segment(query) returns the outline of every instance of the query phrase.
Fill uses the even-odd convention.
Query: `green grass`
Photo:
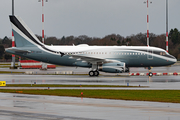
[[[1,65],[11,65],[11,63],[7,64],[9,63],[5,64],[0,64]],[[15,64],[16,67],[18,64]]]
[[[9,68],[11,66],[0,66],[0,68]]]
[[[31,84],[33,85],[29,84],[6,84],[7,87],[140,87],[138,86],[132,86],[118,85],[80,85],[82,86],[78,85],[67,85],[53,84],[35,84],[37,85]],[[140,86],[143,87],[147,87],[145,86]]]
[[[0,74],[9,74],[13,73],[24,74],[24,72],[19,72],[7,71],[0,71]]]
[[[63,89],[59,90],[22,90],[14,90],[0,89],[0,92],[16,93],[21,92],[25,94],[45,95],[64,96],[78,97],[82,97],[81,94],[82,91],[83,93],[83,97],[92,98],[109,99],[125,100],[144,101],[164,102],[179,103],[180,103],[180,90],[79,90],[73,89],[67,90]]]

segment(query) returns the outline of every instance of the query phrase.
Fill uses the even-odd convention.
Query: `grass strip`
[[[33,85],[29,84],[6,84],[6,87],[139,87],[139,86],[132,86],[118,85],[68,85],[54,84],[31,84]],[[148,86],[141,86],[140,87],[144,87],[143,88]]]
[[[0,68],[9,68],[11,66],[0,66]]]
[[[1,74],[13,73],[24,74],[26,72],[19,72],[7,71],[0,71],[0,75]]]
[[[43,90],[23,90],[25,89],[20,90],[0,89],[0,92],[17,93],[30,94],[41,95],[45,95],[62,96],[81,97],[91,98],[110,99],[125,100],[144,101],[164,102],[176,103],[180,103],[180,90],[85,90],[67,89],[69,90],[63,89],[59,89],[53,90],[49,89]],[[83,97],[81,94],[83,91]]]
[[[11,65],[11,63],[7,64],[9,63],[5,64],[0,64],[1,65]],[[16,67],[18,64],[15,64]]]

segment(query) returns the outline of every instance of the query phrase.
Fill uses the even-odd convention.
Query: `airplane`
[[[48,63],[59,65],[80,67],[91,68],[89,72],[89,76],[99,76],[99,71],[110,73],[116,73],[129,72],[129,67],[147,67],[149,70],[149,76],[153,76],[152,72],[150,71],[152,67],[168,66],[173,64],[177,62],[177,59],[164,50],[160,48],[147,46],[90,46],[86,44],[75,45],[69,46],[52,46],[46,45],[39,41],[37,37],[33,33],[21,18],[17,16],[9,16],[11,23],[14,36],[15,40],[16,47],[6,48],[6,52],[24,57],[35,60],[43,62]]]

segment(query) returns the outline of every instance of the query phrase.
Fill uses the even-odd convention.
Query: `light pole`
[[[10,69],[14,69],[15,67],[15,56],[16,55],[12,54],[12,60]],[[12,33],[12,47],[15,47],[15,44],[13,30]],[[12,16],[14,16],[14,0],[12,0]]]
[[[166,50],[168,53],[168,0],[166,0]]]
[[[12,15],[14,15],[14,0],[12,0]]]
[[[44,2],[45,0],[38,0],[38,2],[41,2],[42,1],[42,43],[44,43]],[[48,0],[45,1],[48,2]]]
[[[149,1],[147,0],[147,2],[146,1],[143,3],[147,3],[147,46],[149,47],[149,14],[148,13]],[[150,3],[152,3],[151,1]]]
[[[38,0],[38,2],[41,2],[42,1],[42,42],[44,45],[44,2],[45,0]],[[46,63],[42,63],[42,68],[40,69],[44,70],[47,70],[47,64]],[[48,0],[45,1],[48,2]]]

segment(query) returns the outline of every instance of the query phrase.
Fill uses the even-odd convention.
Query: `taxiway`
[[[168,120],[178,120],[180,117],[180,103],[167,103],[153,102],[133,101],[117,100],[99,99],[87,98],[65,97],[38,95],[17,94],[11,93],[0,93],[0,119],[12,120],[28,120],[32,119],[37,120],[45,119],[76,120],[117,120],[121,119],[132,120],[155,120],[159,119]],[[126,84],[137,86],[149,86],[146,88],[83,88],[65,88],[68,89],[149,89],[153,90],[155,89],[162,90],[171,89],[180,90],[180,76],[153,76],[151,79],[147,76],[136,76],[124,77],[120,76],[103,74],[98,77],[90,77],[87,75],[35,75],[13,74],[0,74],[0,81],[5,81],[9,84],[34,84],[35,81],[37,85],[38,84],[75,84],[82,85],[86,84],[101,85],[128,85]],[[180,71],[178,66],[171,66],[173,67],[154,68],[153,72],[176,72]],[[147,70],[142,68],[132,68],[130,72],[147,72]],[[69,68],[63,67],[57,68],[59,69],[44,71],[47,72],[53,72],[57,70],[69,70]],[[73,67],[72,70],[78,73],[89,71],[83,68],[76,71]],[[64,88],[49,88],[52,89],[66,89]],[[40,70],[34,70],[38,72]],[[46,87],[41,89],[47,89]],[[20,69],[16,71],[21,71]]]

